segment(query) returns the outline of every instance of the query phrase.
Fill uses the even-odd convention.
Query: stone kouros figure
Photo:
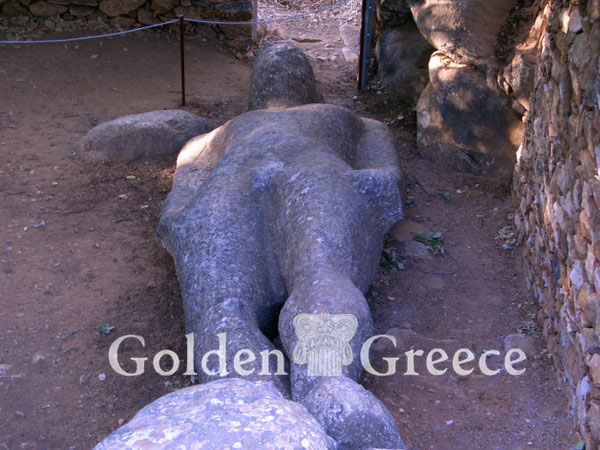
[[[256,104],[268,105],[268,93],[277,92],[277,108],[257,109],[244,113],[211,132],[190,140],[179,153],[172,191],[165,201],[156,240],[173,255],[182,293],[187,331],[195,333],[194,361],[200,380],[210,386],[223,376],[243,378],[250,382],[270,383],[284,397],[300,403],[334,442],[328,448],[405,448],[392,417],[381,402],[356,382],[362,371],[359,355],[363,342],[374,334],[372,320],[364,294],[377,273],[384,233],[403,216],[400,170],[393,139],[385,124],[362,118],[343,107],[325,104],[296,105],[298,98],[320,98],[305,92],[306,84],[297,84],[298,72],[288,70],[293,76],[272,78],[283,86],[262,87],[249,95]],[[270,58],[259,58],[255,72],[272,73],[260,64],[296,64],[306,57],[289,43],[278,43],[267,48]],[[313,77],[309,64],[301,64],[307,77]],[[282,94],[287,92],[291,101],[286,105]],[[287,355],[283,364],[276,352]]]
[[[304,404],[310,412],[317,397],[332,404],[352,399],[355,414],[380,415],[353,430],[334,422],[334,439],[354,435],[370,446],[398,446],[401,441],[389,414],[384,407],[364,409],[360,405],[380,402],[356,383],[362,371],[359,354],[362,343],[372,335],[372,318],[364,295],[377,272],[384,233],[403,216],[400,170],[393,138],[385,125],[373,120],[360,118],[346,108],[322,103],[288,107],[299,103],[298,99],[320,98],[320,94],[307,92],[307,84],[317,90],[312,71],[303,54],[289,43],[276,43],[266,48],[258,57],[254,73],[276,73],[268,66],[282,65],[291,76],[273,77],[276,86],[254,82],[249,96],[255,104],[269,105],[268,95],[277,95],[277,108],[248,111],[213,131],[189,141],[180,152],[171,193],[166,199],[156,238],[173,255],[182,290],[187,330],[195,335],[195,365],[201,381],[207,382],[223,376],[241,376],[235,366],[236,355],[242,350],[245,378],[272,382],[282,394]],[[328,367],[316,367],[327,363],[326,345],[316,352],[302,331],[302,319],[318,314],[332,317],[328,336],[344,316],[346,330],[332,339],[332,374],[348,378],[338,382],[338,392],[321,395],[333,378],[321,375]],[[274,341],[283,348],[287,357],[297,354],[282,370]],[[202,359],[207,352],[219,348],[226,350],[222,356]],[[258,355],[267,351],[268,369]],[[309,83],[298,83],[302,71]],[[304,328],[316,325],[305,319]],[[290,98],[289,105],[285,105],[285,92]],[[320,351],[320,362],[313,360]]]
[[[243,365],[247,379],[270,380],[283,394],[301,402],[323,383],[327,384],[332,377],[308,376],[309,365],[290,362],[291,376],[282,376],[276,357],[269,357],[270,370],[263,370],[260,352],[275,350],[276,336],[290,357],[300,338],[294,329],[294,319],[302,314],[349,315],[356,319],[357,327],[344,354],[353,356],[351,364],[341,366],[341,375],[356,381],[362,372],[359,356],[361,344],[372,335],[372,318],[364,295],[377,272],[384,233],[403,216],[398,163],[392,138],[383,123],[359,117],[343,107],[323,104],[312,104],[290,108],[252,111],[239,116],[212,132],[189,141],[179,154],[172,190],[165,202],[157,234],[158,241],[174,258],[183,297],[187,331],[194,333],[196,369],[202,382],[207,382],[224,375],[240,376],[234,364],[237,352],[249,350],[257,358]],[[224,358],[202,358],[206,353],[223,346],[219,336],[227,338]],[[362,389],[358,397],[371,395]]]

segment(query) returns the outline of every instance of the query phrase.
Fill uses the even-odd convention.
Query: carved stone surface
[[[403,215],[399,185],[400,175],[393,141],[386,127],[379,122],[360,118],[343,107],[319,104],[280,110],[260,110],[241,115],[209,134],[190,141],[180,152],[172,191],[165,202],[158,232],[158,241],[169,250],[175,259],[185,304],[188,329],[197,332],[198,350],[217,348],[217,333],[227,331],[230,346],[241,348],[272,348],[269,340],[277,335],[277,312],[286,303],[280,317],[279,332],[289,355],[296,342],[292,321],[300,313],[354,314],[360,327],[350,343],[356,355],[362,341],[371,333],[371,317],[363,295],[376,273],[383,233]],[[356,360],[351,372],[358,376],[358,365]]]
[[[201,448],[214,449],[218,448],[267,449],[335,449],[335,443],[302,405],[285,399],[269,383],[244,381],[240,379],[225,379],[202,385],[185,388],[162,397],[140,410],[130,422],[118,429],[96,446],[96,450],[107,450],[129,448]]]
[[[323,98],[318,88],[310,63],[304,54],[297,48],[287,41],[278,41],[267,46],[261,50],[254,64],[250,84],[248,99],[248,110],[278,107],[289,107],[312,103],[323,103]]]
[[[218,358],[207,359],[209,370],[237,377],[233,361],[236,352],[246,348],[257,354],[276,349],[272,343],[278,332],[286,354],[291,356],[299,340],[292,323],[299,314],[351,314],[356,318],[357,329],[345,351],[354,357],[340,372],[351,380],[357,380],[362,370],[358,356],[363,342],[372,335],[372,320],[364,294],[377,272],[384,232],[402,217],[401,179],[393,139],[385,125],[369,119],[362,119],[343,107],[321,104],[312,104],[288,109],[251,111],[236,118],[210,133],[190,141],[180,152],[172,191],[165,202],[157,234],[158,241],[173,255],[181,287],[188,332],[195,332],[195,362],[201,381],[207,382],[219,375],[206,374],[201,365],[202,354],[219,347],[218,333],[227,333],[225,369],[218,366]],[[290,361],[291,377],[276,375],[276,358],[269,358],[271,375],[260,374],[262,360],[258,358],[244,365],[245,370],[255,369],[247,378],[272,381],[282,393],[288,394],[291,380],[291,396],[300,402],[323,378],[307,375],[308,365]]]
[[[391,449],[406,448],[397,431],[394,419],[377,398],[358,384],[344,377],[322,378],[320,383],[307,396],[303,403],[311,414],[322,424],[328,435],[335,439],[340,448],[349,448],[364,449],[369,447]]]

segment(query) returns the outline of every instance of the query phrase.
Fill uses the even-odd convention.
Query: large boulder
[[[261,50],[255,61],[252,72],[248,97],[248,110],[289,107],[313,103],[320,103],[324,101],[316,82],[310,63],[304,54],[292,44],[286,41],[279,41],[270,44]]]
[[[444,123],[448,128],[453,139],[460,147],[471,151],[502,158],[515,159],[516,150],[520,144],[522,133],[522,124],[520,116],[514,112],[508,104],[508,100],[504,94],[487,83],[485,75],[471,66],[456,63],[441,52],[436,52],[432,55],[429,65],[429,74],[433,90],[432,95]]]
[[[302,405],[285,399],[268,383],[248,381],[230,378],[202,385],[185,388],[162,397],[140,410],[130,422],[115,431],[96,446],[96,450],[104,450],[130,448],[155,448],[159,449],[186,448],[222,449],[227,448],[259,449],[268,448],[307,449],[335,449],[335,443]]]
[[[208,132],[214,129],[215,125],[203,118],[181,110],[160,110],[141,114],[125,116],[96,126],[85,135],[81,142],[82,155],[85,159],[93,161],[132,161],[140,158],[173,154],[178,152],[189,139]]]
[[[501,27],[508,16],[509,11],[516,6],[518,0],[407,0],[418,28],[434,47],[451,57],[454,61],[467,64],[473,64],[484,69],[494,65],[494,45]]]
[[[511,22],[512,27],[508,27],[501,40],[515,43],[509,46],[505,41],[498,49],[498,55],[506,64],[499,78],[499,84],[508,93],[514,93],[514,97],[525,110],[530,110],[529,99],[534,89],[534,82],[540,61],[539,56],[542,51],[542,46],[546,45],[546,39],[540,39],[545,33],[547,16],[540,11],[538,1],[529,6],[520,5],[511,15]],[[579,9],[575,8],[572,12],[577,13]],[[582,45],[574,47],[581,49]],[[520,107],[513,103],[516,108]],[[563,26],[567,23],[563,21]],[[507,48],[511,49],[509,53]]]
[[[514,156],[503,157],[482,153],[459,143],[454,138],[450,128],[444,119],[434,98],[434,91],[432,85],[428,84],[421,96],[417,105],[417,143],[420,156],[434,162],[441,167],[448,169],[480,175],[492,175],[502,178],[510,177],[514,164]]]
[[[380,0],[377,4],[377,18],[381,25],[384,32],[402,25],[408,22],[413,22],[412,13],[406,0]]]
[[[479,175],[480,171],[479,165],[470,155],[468,149],[462,146],[455,141],[449,128],[445,122],[434,99],[432,85],[429,83],[422,93],[417,104],[417,139],[418,149],[420,156],[431,161],[437,162],[449,169],[474,173]]]
[[[311,374],[309,360],[319,353],[309,344],[302,358],[292,358],[300,341],[295,319],[302,315],[317,316],[332,331],[325,340],[331,344],[330,349],[320,349],[341,361],[334,369],[354,384],[361,374],[359,351],[363,342],[372,335],[372,320],[364,294],[377,273],[384,233],[403,216],[400,171],[393,137],[385,125],[369,119],[362,119],[344,107],[322,104],[312,104],[292,108],[255,110],[239,116],[212,132],[188,143],[179,154],[172,190],[165,202],[156,238],[173,256],[182,292],[187,331],[195,334],[196,369],[203,383],[222,375],[236,376],[235,355],[241,350],[251,350],[254,355],[276,353],[274,339],[278,336],[290,362],[291,378],[288,370],[278,370],[276,357],[269,358],[266,370],[261,356],[245,364],[248,379],[269,380],[284,394],[302,400],[322,378]],[[201,364],[202,355],[221,346],[223,359],[213,358],[207,362],[207,371]],[[340,331],[342,323],[352,323],[356,326],[350,334]]]
[[[503,74],[505,80],[512,90],[516,99],[526,110],[530,109],[529,99],[534,87],[534,82],[537,66],[537,62],[529,52],[516,51],[512,57],[509,63],[504,69]]]
[[[428,70],[428,63],[430,56],[434,49],[423,37],[414,23],[410,21],[385,34],[378,46],[378,62],[380,80],[388,95],[394,99],[406,102],[416,103],[421,93],[429,81]]]

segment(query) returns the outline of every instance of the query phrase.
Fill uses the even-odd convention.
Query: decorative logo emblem
[[[353,359],[353,353],[349,343],[356,332],[358,327],[358,322],[355,316],[348,314],[306,314],[302,313],[295,317],[293,323],[295,332],[299,340],[293,351],[292,358],[295,363],[302,365],[308,364],[307,376],[342,376],[342,365],[349,365]]]

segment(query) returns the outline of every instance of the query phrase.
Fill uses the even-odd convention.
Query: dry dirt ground
[[[143,32],[123,37],[64,45],[0,47],[0,448],[90,448],[152,400],[191,383],[181,372],[163,379],[147,363],[145,375],[130,378],[117,375],[108,365],[108,347],[119,336],[132,333],[146,337],[146,348],[130,345],[123,356],[152,357],[158,350],[173,349],[185,360],[184,325],[178,285],[170,258],[153,240],[162,202],[169,190],[176,157],[129,164],[90,165],[80,162],[77,145],[81,137],[95,124],[127,114],[179,107],[177,40],[162,32]],[[470,347],[478,356],[484,349],[502,349],[505,336],[520,331],[530,336],[533,346],[525,374],[517,378],[504,372],[496,376],[404,376],[402,360],[395,377],[364,376],[363,383],[390,409],[409,448],[465,449],[568,448],[576,443],[566,411],[567,403],[555,378],[550,355],[544,352],[535,321],[536,307],[526,289],[518,248],[502,251],[497,232],[510,224],[511,202],[506,182],[454,173],[420,159],[416,153],[414,113],[387,107],[385,92],[355,93],[355,65],[344,62],[337,27],[342,21],[359,23],[354,6],[290,24],[271,26],[265,40],[310,36],[319,40],[296,43],[309,54],[328,101],[350,107],[361,114],[389,122],[395,134],[408,185],[407,221],[386,242],[380,275],[369,295],[378,332],[396,335],[399,348],[377,347],[374,356],[396,356],[412,347],[417,349]],[[188,110],[222,123],[241,112],[251,66],[205,44],[198,38],[187,39]],[[444,247],[446,254],[430,254],[411,239],[427,231],[444,233],[435,248]],[[261,14],[280,16],[296,12],[298,7],[261,3]],[[330,61],[336,52],[341,59]]]

